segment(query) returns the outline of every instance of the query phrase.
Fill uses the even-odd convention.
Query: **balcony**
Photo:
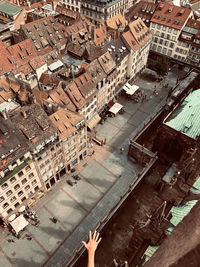
[[[4,177],[0,179],[0,185],[1,185],[5,182],[10,178],[16,174],[26,166],[31,164],[32,162],[33,161],[29,158],[27,158],[23,163],[19,165],[11,171]]]

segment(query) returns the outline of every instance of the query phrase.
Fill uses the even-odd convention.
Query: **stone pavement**
[[[24,236],[20,239],[15,239],[15,243],[9,243],[7,236],[0,244],[0,266],[14,266],[25,267],[45,266],[60,267],[65,266],[74,254],[81,246],[81,240],[87,240],[88,230],[94,230],[117,202],[127,189],[128,185],[135,181],[137,173],[141,171],[141,167],[129,161],[126,156],[128,149],[129,141],[143,125],[145,120],[154,114],[160,107],[161,98],[165,98],[168,93],[166,89],[158,88],[159,95],[151,97],[148,102],[142,103],[135,103],[124,98],[117,100],[125,106],[125,113],[112,118],[108,118],[104,124],[96,126],[97,136],[108,139],[105,147],[94,146],[96,153],[92,157],[88,156],[82,165],[78,166],[78,171],[82,179],[78,181],[77,185],[72,187],[66,183],[65,178],[49,193],[39,201],[35,207],[42,223],[37,227],[29,225],[25,231]],[[147,81],[138,80],[135,84],[139,83],[148,93],[151,96],[154,89]],[[29,233],[33,238],[29,242],[25,237],[25,233]],[[49,219],[55,216],[59,221],[55,224]],[[120,154],[119,148],[123,146],[125,149],[124,153]]]

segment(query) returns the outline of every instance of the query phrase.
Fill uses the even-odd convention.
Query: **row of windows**
[[[9,190],[6,194],[7,198],[8,197],[12,194],[13,194],[12,190]],[[19,191],[17,195],[20,197],[20,196],[24,194],[25,193],[21,190],[22,191]],[[15,201],[16,199],[16,198],[14,195],[10,200],[11,203]],[[6,199],[3,197],[4,196],[0,197],[0,203],[4,201]],[[30,186],[28,185],[24,188],[26,192],[28,190],[30,189]],[[37,182],[35,178],[31,183],[33,185],[35,185]],[[20,187],[19,185],[15,185],[17,186],[13,189],[17,189],[17,191]]]
[[[3,208],[5,209],[9,207],[9,203],[7,201],[5,204],[4,202]],[[20,206],[20,203],[18,202],[13,206],[16,208]],[[31,190],[28,194],[28,197],[30,197],[34,194],[33,193]],[[40,189],[39,188],[37,185],[34,189],[35,193],[36,192]],[[27,198],[24,196],[21,200],[21,202],[24,202]],[[12,212],[13,210],[11,207],[7,212],[8,214]],[[16,199],[16,197],[13,197],[12,200],[13,203]]]
[[[168,56],[171,56],[172,54],[172,50],[168,49],[167,51],[167,48],[163,48],[160,46],[158,46],[154,44],[151,46],[151,50],[152,49],[160,53],[162,53]]]
[[[18,180],[14,177],[13,177],[9,180],[11,184],[12,184]],[[8,183],[5,183],[1,186],[4,191],[7,187],[8,189]],[[29,179],[32,179],[34,176],[33,172],[32,174],[31,172],[28,176]],[[25,184],[25,180],[27,179],[24,179],[20,182],[23,184]]]
[[[155,37],[153,37],[153,41],[156,43],[158,43],[162,45],[168,46],[173,49],[175,45],[174,43],[168,41]]]
[[[151,26],[152,28],[156,28],[160,30],[175,34],[176,36],[178,34],[178,30],[176,29],[171,28],[166,26],[154,23],[151,23]]]
[[[162,33],[158,31],[157,32],[156,30],[155,35],[169,40],[176,41],[176,37],[172,35],[164,33]],[[154,39],[154,38],[155,37],[151,38]],[[153,30],[152,33],[153,35]]]
[[[177,47],[175,50],[176,52],[186,55],[187,54],[187,50],[185,50],[181,48]]]

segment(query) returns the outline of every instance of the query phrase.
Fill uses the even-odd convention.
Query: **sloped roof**
[[[153,22],[170,27],[177,29],[181,29],[186,21],[190,15],[192,11],[188,8],[171,5],[170,4],[161,2],[156,9],[152,18],[151,17],[151,22]]]
[[[6,1],[2,1],[0,0],[0,12],[4,13],[10,16],[14,16],[23,10],[21,9],[23,8],[21,8],[16,5],[10,3]]]
[[[97,46],[101,44],[105,41],[106,37],[107,37],[105,29],[101,28],[95,28],[94,31],[94,42],[96,45]]]
[[[125,28],[126,24],[126,20],[124,16],[120,13],[117,14],[117,15],[107,20],[106,23],[107,27],[108,27],[112,29],[116,29],[116,30],[120,28]]]
[[[61,108],[56,112],[54,113],[49,117],[58,130],[60,138],[63,139],[64,139],[74,132],[77,132],[75,125],[85,119],[84,118],[84,117],[75,112],[70,111],[66,109]]]
[[[107,50],[107,52],[103,54],[103,55],[98,58],[98,60],[101,66],[107,75],[108,74],[113,70],[113,69],[116,65],[109,52]]]
[[[152,38],[152,34],[149,31],[149,30],[140,17],[138,19],[129,23],[129,31],[126,32],[122,34],[122,38],[123,37],[125,41],[133,51],[136,51],[145,44]]]
[[[194,139],[198,139],[197,138],[200,134],[200,89],[194,91],[188,95],[180,106],[169,116],[165,122],[165,124],[176,130],[181,132],[186,135]]]

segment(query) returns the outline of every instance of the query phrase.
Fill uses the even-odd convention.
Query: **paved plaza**
[[[8,243],[9,235],[2,239],[0,245],[0,266],[5,266],[32,267],[41,266],[62,267],[66,265],[74,254],[81,246],[81,240],[86,240],[89,230],[94,230],[108,213],[126,191],[130,183],[135,182],[138,173],[142,170],[140,166],[129,161],[126,156],[130,138],[134,136],[143,125],[145,121],[157,111],[168,94],[168,90],[157,83],[143,80],[139,80],[134,83],[139,85],[150,97],[148,101],[143,103],[137,103],[124,97],[119,97],[118,102],[125,106],[125,113],[112,118],[108,118],[103,125],[97,125],[96,129],[98,138],[106,138],[107,142],[103,148],[94,144],[95,155],[88,156],[81,166],[79,166],[77,171],[80,175],[81,179],[77,184],[72,187],[66,183],[66,177],[41,199],[33,209],[35,209],[41,221],[40,225],[36,227],[30,224],[24,232],[21,239],[14,239],[15,243]],[[176,80],[176,76],[170,73],[166,80],[171,86],[175,85]],[[152,93],[156,84],[159,95],[155,96]],[[25,234],[31,234],[32,240],[30,241],[25,238]],[[53,223],[50,219],[54,216],[58,219],[57,223]],[[124,154],[120,154],[120,146],[125,148]]]

